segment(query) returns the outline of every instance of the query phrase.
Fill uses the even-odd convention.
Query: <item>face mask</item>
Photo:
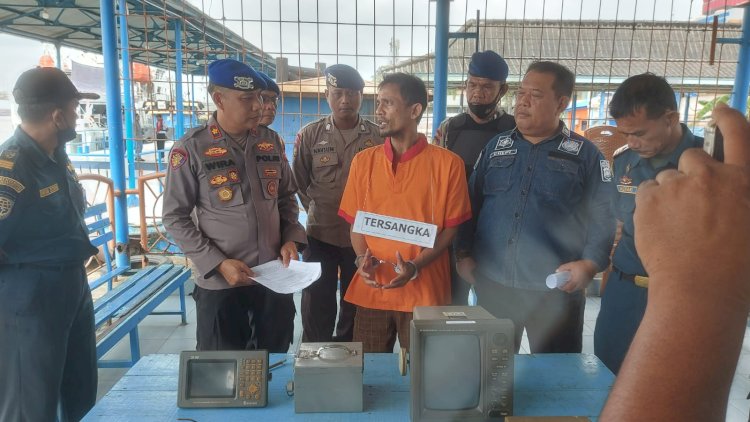
[[[64,117],[63,120],[65,121],[67,128],[58,130],[57,134],[58,144],[61,145],[68,142],[73,140],[77,138],[77,133],[74,127],[70,127],[67,123],[67,121]]]
[[[489,104],[469,104],[469,108],[472,113],[479,118],[484,120],[490,117],[495,111],[498,103],[500,99],[500,94]]]

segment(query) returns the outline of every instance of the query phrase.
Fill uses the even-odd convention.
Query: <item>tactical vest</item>
[[[471,118],[466,112],[450,119],[447,126],[446,135],[446,148],[460,156],[463,159],[465,166],[467,181],[473,170],[473,167],[479,155],[488,142],[497,135],[512,129],[515,127],[515,122],[512,116],[505,114],[490,122],[481,129],[467,129],[463,127],[467,124],[467,119]]]

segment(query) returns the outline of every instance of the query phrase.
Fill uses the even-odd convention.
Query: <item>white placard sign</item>
[[[434,247],[437,234],[437,225],[377,214],[362,211],[358,211],[353,226],[353,231],[357,233],[407,243],[430,248]]]

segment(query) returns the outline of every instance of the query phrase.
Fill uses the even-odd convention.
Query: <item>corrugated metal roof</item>
[[[716,86],[718,90],[730,90],[734,80],[739,47],[733,44],[717,45],[715,65],[708,65],[711,37],[710,25],[690,23],[649,22],[566,21],[479,20],[482,49],[495,50],[507,60],[510,69],[508,81],[512,84],[518,82],[529,64],[537,60],[550,60],[562,63],[576,73],[578,88],[604,89],[615,86],[626,77],[648,71],[664,76],[676,87]],[[449,45],[449,80],[455,84],[464,80],[470,57],[475,48],[474,40],[454,40]],[[403,71],[419,74],[434,73],[434,55],[430,54],[383,68],[382,72]],[[723,24],[719,30],[718,37],[737,38],[741,37],[741,26],[734,24]],[[471,20],[460,30],[473,33],[476,29],[476,21]]]
[[[275,77],[276,69],[275,59],[187,2],[172,0],[126,0],[129,12],[128,17],[129,46],[132,60],[152,66],[170,69],[174,69],[175,44],[174,21],[179,18],[183,23],[183,69],[186,74],[205,75],[207,63],[216,59],[229,57],[239,59]],[[50,7],[43,6],[44,2],[37,0],[11,0],[0,4],[0,31],[95,53],[101,53],[101,21],[99,9],[99,0],[59,0],[51,3]],[[289,67],[290,78],[317,76],[315,69],[302,69]]]

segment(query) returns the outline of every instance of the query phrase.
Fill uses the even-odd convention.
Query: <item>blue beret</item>
[[[277,95],[281,95],[279,86],[278,86],[274,80],[270,78],[270,76],[263,72],[258,71],[259,74],[263,79],[266,85],[266,90],[275,92]]]
[[[327,85],[338,88],[350,89],[362,91],[364,87],[364,81],[356,69],[344,64],[336,64],[326,68],[324,72]]]
[[[508,66],[505,60],[498,54],[490,50],[482,52],[475,52],[472,56],[468,73],[473,76],[480,77],[502,82],[506,80],[508,75]]]
[[[246,91],[250,91],[258,89],[266,89],[266,84],[262,77],[253,69],[249,66],[243,63],[233,59],[222,59],[209,63],[208,70],[209,81],[215,85],[235,90]]]

